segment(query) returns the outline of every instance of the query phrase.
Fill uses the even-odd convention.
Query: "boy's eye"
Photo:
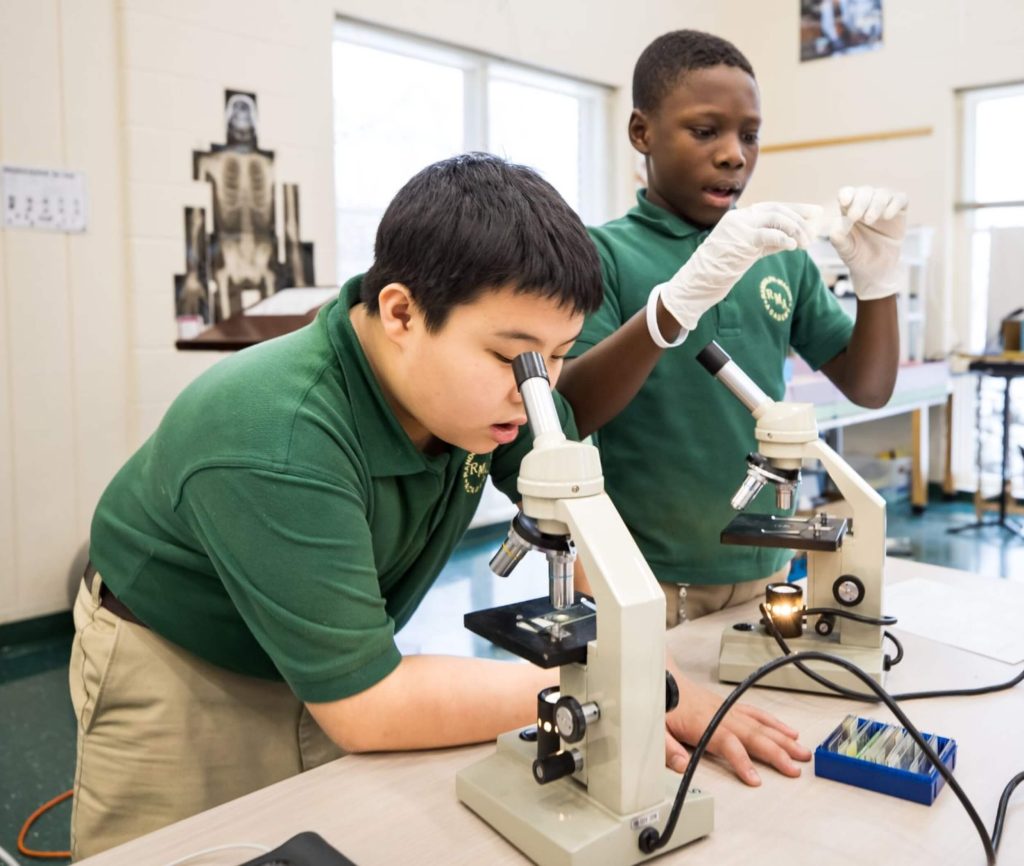
[[[702,139],[708,139],[714,135],[714,130],[706,127],[691,127],[690,131],[695,138]]]
[[[754,144],[758,143],[759,139],[759,132],[752,132],[750,133],[744,133],[743,138],[744,142],[750,144]]]

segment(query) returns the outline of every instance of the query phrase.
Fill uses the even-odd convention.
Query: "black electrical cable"
[[[892,696],[895,700],[902,701],[947,697],[961,697],[988,694],[1010,689],[1024,681],[1024,668],[1018,674],[1006,681],[986,686],[958,689],[949,689],[899,693]],[[869,702],[880,702],[879,698],[874,695],[857,692],[833,682],[800,664],[797,668],[810,678],[831,691],[834,696]],[[813,608],[802,611],[802,615],[834,615],[880,625],[882,621],[838,609],[826,608]],[[794,652],[775,629],[770,629],[769,634],[776,640],[783,652],[788,655]],[[903,648],[897,639],[888,632],[883,632],[897,647],[897,657],[890,662],[890,666],[897,664],[903,659]],[[769,621],[768,613],[763,604],[759,606],[765,622]],[[883,618],[896,621],[891,616]]]
[[[1024,773],[1020,773],[1011,780],[1004,789],[998,807],[991,837],[993,851],[997,851],[1001,838],[1005,814],[1013,791],[1024,779]],[[894,700],[910,700],[925,697],[941,697],[966,694],[983,694],[989,691],[998,691],[1024,680],[1024,672],[1006,683],[995,687],[983,687],[971,690],[959,690],[955,692],[922,692],[891,695]],[[766,629],[774,638],[787,657],[793,655],[793,651],[775,627],[774,620],[764,603],[759,606],[766,623]],[[806,675],[833,690],[857,697],[857,693],[835,684],[798,662],[795,666]],[[898,649],[897,660],[891,663],[896,665],[903,655],[902,646],[896,638],[887,631],[883,633],[896,644]],[[859,697],[877,702],[881,699],[874,695]]]
[[[802,610],[801,616],[815,615],[824,616],[836,616],[866,624],[881,626],[898,624],[897,618],[890,616],[872,617],[837,608],[811,608]],[[884,631],[883,636],[889,639],[894,645],[897,653],[895,658],[884,656],[885,670],[888,670],[902,661],[904,654],[901,642],[890,631]],[[865,696],[865,700],[874,700],[873,696]]]
[[[897,618],[890,616],[873,617],[840,608],[808,608],[801,612],[804,616],[817,615],[832,615],[841,617],[862,623],[880,626],[891,626],[897,624]]]
[[[665,846],[673,834],[698,764],[706,751],[710,740],[730,709],[748,689],[765,676],[788,664],[802,665],[803,661],[821,661],[844,668],[861,680],[885,703],[943,777],[963,805],[980,836],[986,855],[988,866],[994,866],[996,859],[995,848],[978,813],[948,768],[890,695],[867,674],[854,664],[840,657],[817,651],[803,651],[775,659],[765,664],[742,681],[730,694],[715,713],[693,751],[677,792],[669,817],[661,834],[653,827],[646,828],[639,836],[639,847],[644,854],[651,854]]]
[[[885,657],[886,671],[897,665],[904,659],[904,652],[902,644],[895,635],[887,630],[883,632],[883,637],[891,641],[895,647],[897,654],[895,658],[890,658],[887,654]]]
[[[1016,775],[1005,787],[999,802],[992,833],[992,841],[993,847],[997,852],[1001,839],[1006,811],[1011,797],[1017,786],[1024,782],[1024,771]]]

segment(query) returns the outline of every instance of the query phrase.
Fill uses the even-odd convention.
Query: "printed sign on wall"
[[[3,206],[3,228],[24,228],[60,232],[85,232],[87,222],[87,207],[85,177],[82,172],[4,165],[0,174],[0,184]]]

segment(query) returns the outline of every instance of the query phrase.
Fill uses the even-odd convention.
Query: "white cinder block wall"
[[[20,2],[0,1],[0,161],[11,164],[82,170],[87,174],[90,197],[88,234],[70,235],[23,231],[0,232],[0,623],[67,608],[71,573],[80,565],[92,511],[99,493],[125,457],[129,444],[130,341],[126,295],[120,103],[120,34],[113,0]]]

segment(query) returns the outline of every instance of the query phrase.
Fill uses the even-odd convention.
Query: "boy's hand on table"
[[[751,759],[773,766],[782,775],[797,777],[802,772],[795,761],[808,762],[812,753],[798,742],[798,733],[770,714],[749,704],[738,703],[731,709],[710,740],[708,752],[728,762],[737,776],[748,785],[757,786],[762,783]],[[682,744],[695,745],[703,734],[711,718],[723,702],[720,696],[684,677],[675,668],[673,672],[680,690],[680,702],[676,709],[666,715],[666,765],[677,772],[684,772],[689,763],[689,756]]]
[[[732,210],[725,214],[690,258],[669,281],[658,286],[663,305],[687,331],[694,329],[703,313],[725,298],[732,287],[755,262],[764,256],[783,251],[806,247],[813,237],[808,220],[818,217],[822,208],[811,205],[766,202]]]
[[[898,291],[898,265],[906,223],[907,196],[903,193],[882,188],[848,186],[839,190],[838,199],[841,215],[830,234],[830,241],[849,268],[854,291],[859,300],[874,300],[890,296]]]

